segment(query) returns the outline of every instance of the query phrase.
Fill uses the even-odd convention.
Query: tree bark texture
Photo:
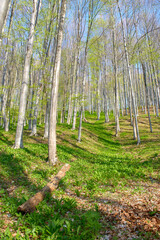
[[[25,116],[27,100],[28,87],[29,81],[30,62],[31,62],[32,51],[34,39],[34,32],[37,18],[40,4],[40,0],[37,0],[33,1],[33,7],[31,21],[29,38],[28,40],[25,58],[24,68],[23,73],[23,77],[20,95],[20,101],[19,110],[18,121],[17,125],[15,143],[14,148],[22,148],[23,146],[23,127]]]
[[[3,27],[4,25],[5,20],[9,6],[10,2],[10,0],[1,0],[0,3],[0,41],[2,37],[2,35],[1,37]]]
[[[113,60],[114,70],[115,86],[115,114],[116,130],[116,134],[114,135],[118,136],[118,132],[120,131],[119,120],[119,104],[118,89],[118,85],[117,70],[117,56],[116,41],[115,25],[115,23],[113,23],[112,40],[113,38]]]
[[[50,182],[39,192],[37,193],[27,201],[25,203],[18,207],[17,211],[20,212],[25,213],[29,213],[33,212],[36,208],[36,207],[45,197],[47,193],[51,193],[57,188],[58,188],[59,181],[65,176],[66,172],[70,169],[70,165],[69,164],[65,164],[61,169],[56,176],[54,176]]]
[[[150,113],[149,102],[148,85],[147,87],[146,69],[146,67],[144,63],[142,63],[143,75],[145,88],[146,98],[146,102],[148,114],[149,123],[150,129],[151,134],[152,132],[152,126]]]
[[[132,78],[131,76],[131,72],[129,60],[129,57],[127,48],[126,39],[124,27],[121,11],[119,4],[119,1],[117,0],[117,3],[120,16],[122,28],[123,40],[125,52],[125,55],[127,67],[129,81],[131,92],[132,104],[134,117],[135,121],[136,130],[137,134],[137,144],[140,144],[140,138],[138,126],[137,114],[136,111],[135,96],[133,88]]]
[[[63,29],[65,16],[66,8],[66,0],[62,0],[61,7],[60,18],[59,23],[59,27],[58,32],[56,49],[55,58],[53,75],[51,93],[51,102],[50,106],[51,106],[50,110],[49,129],[48,147],[49,161],[50,165],[54,165],[56,162],[56,121],[57,107],[58,93],[59,77],[60,67],[61,53],[61,49],[63,34]]]

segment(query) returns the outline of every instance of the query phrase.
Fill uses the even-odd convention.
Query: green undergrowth
[[[0,199],[1,203],[0,208],[2,215],[8,214],[12,220],[6,229],[5,217],[0,219],[1,231],[0,239],[66,239],[70,240],[87,239],[95,239],[99,234],[101,227],[100,221],[101,217],[96,206],[88,210],[83,206],[79,207],[76,201],[76,197],[87,199],[92,202],[99,198],[104,193],[112,193],[116,191],[123,191],[130,187],[130,182],[152,181],[160,181],[159,168],[160,170],[160,159],[159,151],[160,147],[159,128],[160,121],[153,116],[153,133],[149,133],[148,123],[145,115],[139,116],[140,126],[141,145],[137,146],[132,134],[132,128],[130,125],[128,115],[120,119],[121,132],[117,139],[114,135],[115,131],[114,117],[111,114],[109,123],[104,123],[104,115],[101,116],[101,120],[96,121],[96,114],[92,114],[86,113],[87,122],[83,122],[82,139],[81,143],[77,143],[77,138],[78,130],[72,131],[71,125],[61,124],[57,124],[57,152],[59,163],[56,167],[50,167],[47,162],[48,151],[47,140],[42,139],[44,126],[38,126],[38,137],[29,137],[29,132],[26,125],[24,133],[24,148],[16,150],[12,148],[14,142],[15,132],[15,125],[7,134],[0,128]],[[58,190],[54,191],[55,197],[48,196],[44,201],[40,203],[35,212],[30,214],[24,215],[17,213],[17,207],[32,196],[49,182],[52,175],[55,175],[64,163],[68,163],[72,166],[69,171],[61,181]],[[139,187],[133,191],[133,195],[137,191],[144,191]],[[68,191],[73,192],[72,196],[66,197]]]

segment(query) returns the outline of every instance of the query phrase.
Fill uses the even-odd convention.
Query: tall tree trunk
[[[101,103],[100,102],[100,75],[98,70],[96,74],[97,74],[97,79],[98,77],[97,82],[97,120],[100,120],[100,113],[101,109],[100,108]]]
[[[73,115],[73,119],[72,130],[75,130],[76,125],[77,109],[77,104],[78,100],[77,102],[78,90],[78,82],[79,70],[80,62],[79,58],[80,48],[80,39],[81,41],[80,34],[80,24],[81,18],[79,9],[79,5],[78,7],[78,16],[77,33],[77,43],[76,60],[75,77],[75,82],[74,97],[75,97],[74,99],[73,106],[74,104]]]
[[[34,79],[34,75],[32,71],[32,70],[31,68],[30,75],[30,82],[29,97],[29,104],[28,102],[29,106],[28,108],[29,112],[29,116],[28,125],[28,130],[32,130],[32,117],[33,103],[34,90],[33,85]]]
[[[152,100],[153,112],[154,116],[156,114],[155,107],[154,91],[154,84],[153,86],[152,81],[151,77],[152,78],[151,74],[148,63],[147,65],[147,70],[149,77],[149,83],[151,90],[151,96]]]
[[[9,48],[9,43],[11,28],[13,20],[14,11],[15,7],[15,2],[14,0],[11,9],[11,14],[9,20],[9,24],[7,36],[6,46],[4,60],[4,64],[2,77],[2,81],[3,93],[1,97],[1,105],[3,120],[5,132],[9,130],[8,125],[9,127],[9,122],[8,109],[6,109],[6,107],[8,99],[8,91],[9,82],[11,82],[11,81],[8,77],[8,85],[6,81],[7,75],[7,68],[9,72],[8,66]]]
[[[107,58],[105,55],[105,60],[104,75],[104,82],[103,89],[104,103],[104,107],[105,119],[105,123],[109,122],[108,106],[107,95]]]
[[[72,130],[75,130],[76,124],[77,109],[77,102],[78,88],[78,77],[79,63],[79,46],[78,48],[77,59],[76,70],[76,74],[75,79],[76,77],[75,82],[75,95],[74,104],[73,115],[73,119]]]
[[[23,146],[23,127],[25,118],[26,106],[27,102],[27,98],[29,79],[30,64],[32,53],[32,51],[34,39],[34,33],[36,22],[37,19],[40,6],[40,0],[34,0],[33,3],[33,7],[31,20],[30,29],[29,39],[28,40],[26,52],[25,59],[23,74],[22,87],[21,85],[20,100],[19,110],[18,121],[17,125],[16,134],[14,148],[22,148]]]
[[[150,129],[151,134],[152,132],[152,126],[150,114],[149,102],[149,98],[148,89],[146,75],[146,70],[145,63],[142,63],[143,75],[145,88],[146,98],[146,102],[148,114],[149,123]]]
[[[69,99],[68,112],[67,123],[70,124],[71,122],[73,110],[73,94],[75,86],[75,79],[77,64],[76,50],[75,49],[75,54],[74,54],[71,66],[71,73],[69,91]]]
[[[130,122],[131,126],[133,126],[133,122],[132,113],[132,101],[131,96],[131,92],[129,89],[128,98],[129,106],[130,118]]]
[[[104,87],[103,91],[104,99],[104,107],[105,119],[105,123],[109,122],[108,108],[107,94],[106,92],[107,92],[106,88]]]
[[[82,115],[85,120],[85,110],[84,112],[85,108],[84,106],[85,102],[85,92],[86,76],[87,61],[88,49],[88,44],[90,35],[93,22],[93,19],[91,19],[91,14],[93,14],[93,6],[91,2],[89,0],[89,14],[88,19],[89,21],[88,26],[87,37],[85,45],[84,60],[83,72],[82,87],[82,101],[81,106],[82,106],[80,111],[82,111]],[[80,116],[79,131],[80,132],[82,128],[82,123],[81,118]],[[82,133],[78,134],[78,140],[80,143],[81,139],[81,134]]]
[[[49,102],[47,99],[46,107],[45,120],[45,127],[44,134],[44,138],[48,138],[49,124]]]
[[[37,91],[36,94],[36,98],[35,102],[34,111],[32,125],[32,129],[31,136],[36,135],[37,135],[37,124],[38,112],[38,108],[40,96],[41,91],[43,86],[40,82],[41,80],[41,76],[40,78]]]
[[[53,77],[52,81],[51,98],[50,118],[49,121],[49,129],[48,148],[48,157],[50,165],[54,165],[55,164],[57,159],[56,156],[56,120],[57,108],[58,92],[59,78],[60,66],[61,54],[61,50],[63,34],[63,29],[65,16],[66,8],[66,0],[62,0],[61,4],[61,8],[59,24],[58,31],[56,48],[54,66]]]
[[[114,71],[115,87],[115,114],[116,130],[116,136],[118,136],[118,132],[120,131],[119,120],[119,103],[118,90],[118,86],[117,71],[117,56],[116,41],[115,27],[115,23],[113,21],[112,41],[113,39],[113,63]]]
[[[88,101],[89,105],[88,108],[90,115],[91,113],[91,84],[90,80],[89,69],[88,72]]]
[[[156,111],[156,117],[159,117],[159,112],[158,105],[158,101],[155,87],[155,84],[153,80],[153,75],[151,71],[151,79],[153,92],[155,105]],[[151,68],[150,67],[150,69],[151,69]]]
[[[64,83],[63,98],[62,103],[61,116],[60,123],[64,123],[65,121],[65,115],[66,101],[67,87],[67,78],[66,71],[64,71],[64,80],[65,78]]]
[[[10,0],[1,0],[0,5],[1,5],[0,10],[0,40],[2,39],[2,35],[1,37],[3,27],[5,22],[5,20],[9,6],[10,2]]]
[[[140,139],[138,125],[137,115],[136,110],[135,97],[134,93],[132,80],[131,73],[130,65],[129,61],[129,57],[127,47],[125,33],[123,21],[121,12],[119,4],[119,1],[117,0],[117,3],[120,16],[122,28],[123,40],[125,52],[125,56],[127,65],[128,76],[130,85],[131,93],[132,100],[133,112],[135,121],[137,136],[137,144],[140,144]]]
[[[83,110],[81,105],[80,114],[80,119],[79,123],[78,136],[78,142],[81,142],[81,134],[82,128],[82,124]]]

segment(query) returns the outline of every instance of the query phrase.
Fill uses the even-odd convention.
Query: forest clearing
[[[86,113],[87,122],[83,122],[83,142],[77,143],[77,130],[73,132],[68,124],[57,124],[57,148],[59,161],[59,165],[53,168],[46,164],[47,158],[47,140],[42,138],[43,134],[44,126],[38,126],[38,136],[29,137],[29,131],[25,127],[24,134],[25,148],[17,150],[11,148],[14,142],[14,128],[7,133],[1,129],[0,145],[1,143],[0,168],[1,175],[0,182],[1,218],[0,223],[1,239],[97,239],[131,239],[159,239],[160,223],[160,171],[160,127],[159,129],[160,119],[153,116],[153,133],[149,133],[149,128],[146,128],[147,123],[147,119],[144,114],[139,117],[140,126],[140,131],[142,138],[142,144],[138,146],[132,136],[132,128],[129,123],[129,117],[120,118],[121,132],[118,140],[114,135],[115,127],[113,115],[109,123],[105,123],[104,115],[100,121],[96,121],[96,114],[92,115]],[[36,211],[30,214],[23,215],[17,212],[17,208],[28,199],[49,182],[51,175],[55,175],[64,163],[68,163],[72,166],[60,183],[59,188],[45,198],[37,207]]]
[[[9,240],[52,240],[151,240],[160,239],[160,85],[160,0],[18,0],[0,0],[0,239]]]

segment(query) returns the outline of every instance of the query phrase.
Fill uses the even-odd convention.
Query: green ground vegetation
[[[98,237],[103,225],[101,222],[101,216],[96,203],[88,208],[84,206],[80,207],[76,200],[76,197],[82,197],[94,203],[97,198],[106,193],[112,193],[118,191],[122,192],[130,187],[130,182],[136,181],[150,182],[151,180],[160,181],[160,175],[159,171],[160,167],[160,120],[152,115],[153,133],[149,132],[147,116],[142,114],[139,117],[139,127],[142,144],[138,146],[133,138],[132,128],[129,121],[129,116],[120,117],[120,123],[121,131],[117,139],[114,135],[115,129],[114,117],[110,116],[110,123],[104,123],[104,114],[101,115],[101,120],[96,121],[96,114],[92,114],[86,113],[87,122],[83,122],[82,142],[78,144],[77,139],[78,130],[72,131],[70,125],[57,123],[57,142],[58,144],[57,151],[59,163],[56,167],[50,167],[47,162],[47,157],[48,151],[47,140],[42,138],[43,134],[44,126],[38,126],[38,137],[30,137],[26,126],[24,132],[24,148],[16,150],[12,148],[14,142],[15,130],[14,125],[7,134],[0,128],[0,206],[1,216],[6,215],[10,217],[11,221],[6,224],[4,217],[0,218],[0,238],[3,239],[66,239],[70,240],[91,239]],[[23,215],[17,212],[17,207],[28,199],[49,182],[51,176],[56,174],[64,163],[68,163],[72,166],[64,178],[61,180],[59,188],[53,193],[55,197],[48,195],[44,201],[39,204],[36,211],[30,214]],[[142,190],[140,186],[134,190],[133,194]],[[68,193],[69,192],[73,192],[72,196]]]

